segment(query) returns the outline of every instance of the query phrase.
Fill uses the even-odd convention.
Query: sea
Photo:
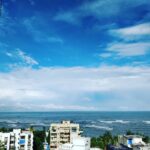
[[[95,137],[97,137],[103,134],[107,131],[111,132],[114,135],[124,134],[129,130],[135,133],[138,133],[150,136],[150,112],[78,112],[72,112],[68,111],[66,112],[0,112],[0,129],[1,127],[12,128],[28,128],[32,126],[37,129],[41,130],[42,129],[48,129],[51,123],[58,123],[62,121],[63,120],[69,120],[75,123],[79,123],[84,136]]]

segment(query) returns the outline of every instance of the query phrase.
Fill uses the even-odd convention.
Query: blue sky
[[[150,4],[149,0],[113,0],[78,0],[3,0],[0,19],[0,110],[5,111],[29,111],[33,110],[37,111],[66,110],[96,110],[100,111],[107,110],[116,110],[120,111],[137,110],[150,110],[150,106],[147,105],[150,98],[149,89],[150,91],[150,67]]]

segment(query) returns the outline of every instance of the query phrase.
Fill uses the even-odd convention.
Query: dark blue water
[[[126,132],[127,130],[131,130],[132,132],[136,132],[144,134],[150,136],[150,112],[10,112],[0,112],[0,127],[15,128],[27,128],[27,127],[39,125],[44,126],[49,129],[50,124],[55,122],[59,122],[63,120],[71,120],[76,123],[79,123],[83,131],[84,131],[84,135],[89,136],[98,136],[102,134],[107,131],[108,131],[112,132],[112,134],[122,134]]]

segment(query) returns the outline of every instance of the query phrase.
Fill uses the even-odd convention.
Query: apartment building
[[[73,138],[71,143],[67,143],[62,145],[57,149],[60,150],[90,150],[90,138],[82,137],[77,137]]]
[[[118,145],[116,146],[109,144],[106,149],[109,150],[150,150],[150,144],[146,144],[142,139],[142,136],[136,135],[121,135],[119,136],[118,137]]]
[[[144,146],[145,144],[142,139],[142,136],[136,135],[121,135],[119,136],[118,137],[118,142],[123,145],[128,147],[131,148],[135,145],[140,145]]]
[[[80,129],[79,124],[72,123],[69,121],[62,121],[61,123],[57,123],[51,124],[50,129],[50,148],[51,150],[55,150],[61,146],[61,145],[66,143],[70,143],[74,137],[80,137],[81,132]]]
[[[0,132],[0,140],[4,145],[6,150],[15,150],[13,149],[18,150],[33,150],[33,134],[32,132],[28,130],[15,129],[11,132],[7,133]]]

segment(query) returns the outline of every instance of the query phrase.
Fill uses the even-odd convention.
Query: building
[[[43,143],[44,150],[50,150],[49,144],[46,142]]]
[[[133,150],[150,150],[150,144],[147,144],[143,146],[139,145],[137,145],[133,147]]]
[[[62,121],[61,123],[57,123],[51,124],[50,129],[50,148],[51,150],[55,150],[61,146],[63,144],[67,143],[71,143],[73,138],[76,137],[80,137],[81,132],[80,129],[79,124],[72,123],[69,121]]]
[[[139,135],[122,135],[118,137],[118,142],[121,144],[130,148],[132,148],[137,145],[141,145],[142,146],[146,145],[145,142],[144,143],[142,139],[143,137]]]
[[[119,136],[118,137],[118,144],[117,146],[111,145],[107,145],[107,150],[150,150],[150,145],[146,144],[142,139],[142,136],[136,135],[121,135]]]
[[[109,144],[108,146],[107,144],[106,150],[131,150],[133,149],[128,147],[123,145],[119,145],[115,146],[111,144]]]
[[[59,150],[101,150],[98,148],[90,148],[90,138],[86,137],[75,137],[73,138],[71,143],[67,143],[62,145],[57,149]]]
[[[58,150],[90,150],[90,138],[80,137],[76,137],[74,138],[73,138],[71,143],[67,143],[60,146]]]
[[[5,149],[8,150],[33,150],[33,133],[31,131],[27,130],[23,130],[23,131],[20,129],[15,129],[11,132],[7,133],[0,132],[0,140],[3,144],[4,142]]]

